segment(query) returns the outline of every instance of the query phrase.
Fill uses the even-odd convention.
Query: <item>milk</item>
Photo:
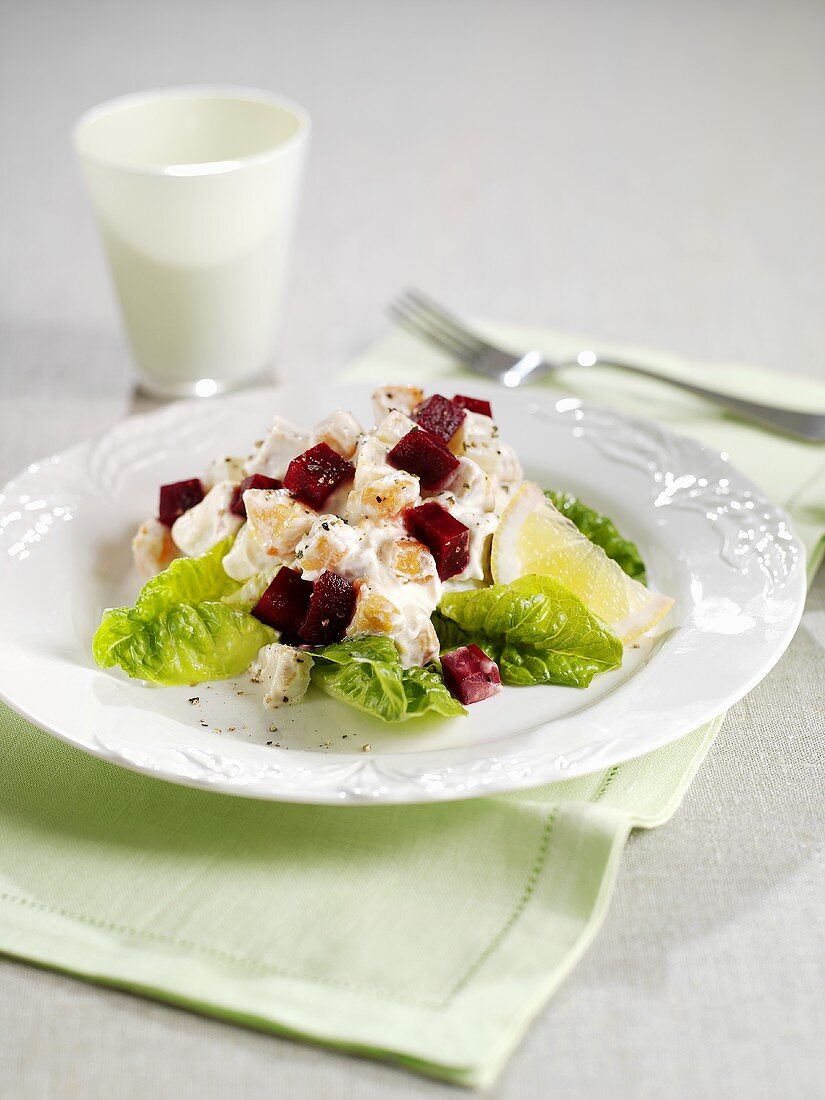
[[[279,306],[310,124],[303,109],[262,93],[231,89],[173,89],[130,97],[94,109],[80,120],[75,131],[75,144],[103,238],[141,385],[148,391],[165,396],[214,393],[237,386],[262,373],[271,361]]]

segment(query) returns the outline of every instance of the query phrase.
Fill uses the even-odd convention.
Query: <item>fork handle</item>
[[[596,357],[592,365],[609,366],[665,382],[710,400],[744,417],[762,425],[805,440],[819,442],[825,441],[825,414],[810,413],[764,404],[717,391],[685,381],[633,364],[613,358]]]

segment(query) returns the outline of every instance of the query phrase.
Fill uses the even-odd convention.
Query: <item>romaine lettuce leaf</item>
[[[546,490],[545,494],[555,507],[572,521],[582,534],[604,550],[608,556],[617,562],[626,574],[643,584],[647,584],[645,565],[635,544],[622,536],[612,521],[607,517],[582,503],[575,495],[562,491]]]
[[[442,599],[433,621],[443,650],[475,643],[498,663],[503,683],[522,685],[549,683],[587,687],[596,673],[618,668],[622,660],[622,644],[602,622],[589,612],[582,602],[557,581],[549,577],[529,575],[507,585],[495,585],[483,589],[450,593]]]
[[[138,596],[134,610],[139,611],[146,617],[179,604],[194,604],[220,599],[241,587],[240,583],[229,577],[223,569],[222,560],[232,546],[235,536],[231,536],[218,543],[205,554],[196,558],[183,557],[176,559],[163,571],[146,582]]]
[[[356,637],[329,645],[313,654],[312,683],[333,697],[386,722],[399,722],[431,712],[446,717],[466,714],[464,707],[450,695],[437,672],[422,668],[403,669],[397,650],[390,637],[370,636]]]
[[[254,575],[228,594],[222,597],[222,601],[229,606],[243,610],[250,611],[256,605],[278,571],[282,567],[279,563],[262,572]]]
[[[182,604],[168,608],[146,620],[125,607],[105,612],[94,638],[93,651],[96,662],[103,668],[119,664],[129,676],[167,686],[189,684],[239,675],[249,666],[259,649],[276,638],[276,633],[245,612],[231,608],[219,602],[208,601],[197,605]]]
[[[247,668],[260,648],[276,638],[275,632],[244,611],[224,604],[220,600],[241,586],[225,574],[221,563],[233,540],[227,538],[201,557],[176,559],[165,571],[145,583],[133,608],[116,608],[105,612],[93,639],[93,656],[102,668],[120,665],[128,675],[162,685],[179,685],[238,675]]]

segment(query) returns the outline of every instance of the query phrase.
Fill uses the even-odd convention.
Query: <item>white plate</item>
[[[309,426],[336,406],[350,408],[367,423],[370,387],[270,388],[201,403],[187,402],[123,422],[99,440],[32,464],[0,495],[0,693],[16,710],[61,739],[109,761],[175,782],[259,798],[317,803],[421,802],[468,797],[531,786],[610,766],[663,745],[716,716],[755,685],[782,655],[798,624],[804,602],[804,551],[789,530],[787,519],[718,453],[645,423],[537,390],[518,394],[468,381],[471,392],[492,398],[503,438],[516,445],[527,475],[542,485],[569,489],[612,516],[641,549],[652,586],[675,597],[677,605],[658,636],[626,651],[623,669],[598,677],[587,691],[554,686],[510,689],[472,708],[468,718],[414,721],[390,728],[314,691],[300,706],[266,713],[249,681],[224,682],[192,688],[151,688],[94,666],[90,641],[104,608],[132,601],[140,585],[130,563],[130,535],[155,508],[158,484],[199,475],[215,455],[246,452],[275,412]]]

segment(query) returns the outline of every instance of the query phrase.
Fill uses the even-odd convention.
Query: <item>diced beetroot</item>
[[[243,493],[248,489],[282,489],[282,482],[262,474],[256,473],[246,478],[234,489],[229,508],[232,513],[246,519],[246,509],[243,498]]]
[[[354,475],[354,466],[325,443],[321,442],[291,461],[282,485],[300,502],[318,511],[333,491]]]
[[[280,631],[291,639],[297,639],[300,627],[307,614],[314,586],[311,581],[306,580],[296,571],[283,565],[271,582],[252,611],[252,615],[264,623]]]
[[[448,443],[458,429],[465,418],[465,410],[452,401],[439,394],[435,394],[417,406],[413,415],[418,424],[423,428]]]
[[[167,484],[160,487],[159,507],[158,518],[161,523],[171,527],[174,522],[184,513],[203,500],[204,492],[200,479],[195,478]]]
[[[465,705],[481,701],[502,691],[500,673],[497,665],[477,646],[473,644],[444,654],[440,658],[444,682],[452,695]]]
[[[488,416],[492,418],[492,410],[490,401],[463,395],[457,395],[452,399],[454,404],[466,410]]]
[[[469,560],[469,528],[454,517],[437,501],[428,501],[421,505],[407,510],[404,516],[407,530],[430,550],[435,561],[438,574],[441,580],[446,580],[460,573],[467,567]]]
[[[416,428],[407,433],[389,452],[387,460],[395,468],[404,470],[417,476],[423,489],[436,491],[444,487],[450,480],[459,464],[457,459],[447,448],[443,441],[427,431]]]
[[[350,581],[335,572],[325,570],[314,584],[308,611],[299,631],[301,639],[308,644],[314,646],[330,644],[341,640],[354,614],[356,602],[356,589]]]

